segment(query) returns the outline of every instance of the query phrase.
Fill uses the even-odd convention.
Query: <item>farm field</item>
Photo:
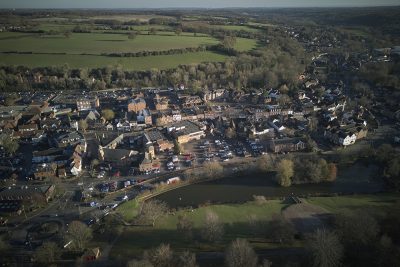
[[[13,51],[22,52],[45,53],[56,53],[77,54],[88,53],[92,54],[111,53],[125,52],[156,51],[193,47],[197,47],[201,45],[208,45],[217,44],[219,40],[209,37],[177,36],[143,35],[139,35],[134,39],[129,39],[127,35],[123,34],[80,33],[73,33],[69,39],[62,36],[48,36],[42,37],[30,34],[14,35],[20,39],[6,38],[3,37],[10,36],[9,33],[0,33],[0,52]],[[238,42],[239,49],[243,49],[250,44],[243,42]]]
[[[225,30],[240,31],[254,32],[256,33],[261,31],[262,30],[258,29],[243,25],[244,26],[236,25],[217,25],[214,27],[220,28],[227,29]]]
[[[224,62],[227,56],[212,52],[206,51],[172,55],[166,55],[142,57],[116,57],[81,55],[57,55],[35,54],[2,54],[0,58],[0,64],[9,65],[21,65],[31,67],[60,66],[67,64],[72,68],[96,68],[108,66],[120,65],[127,70],[149,70],[153,68],[162,69],[168,69],[177,67],[178,65],[189,64],[196,64],[204,62],[213,62],[211,61]]]

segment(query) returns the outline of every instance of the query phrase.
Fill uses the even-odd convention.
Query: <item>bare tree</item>
[[[168,206],[164,202],[157,200],[149,200],[142,203],[140,211],[138,218],[138,222],[142,224],[151,224],[153,227],[158,219],[162,217],[166,214],[168,210]]]
[[[235,239],[230,245],[227,250],[225,254],[225,261],[227,266],[230,267],[255,267],[257,266],[258,258],[252,247],[250,245],[247,240],[243,239]]]
[[[274,218],[269,224],[269,230],[271,238],[275,241],[281,243],[289,243],[293,242],[295,231],[294,227],[291,223],[281,216],[277,215],[278,216],[274,216]]]
[[[204,174],[209,178],[217,177],[221,175],[222,175],[223,171],[223,167],[220,163],[216,162],[209,162],[205,164],[204,165]]]
[[[198,265],[196,261],[196,256],[195,254],[188,251],[185,251],[181,256],[180,254],[179,261],[179,266],[182,267],[198,267]]]
[[[211,211],[207,211],[202,232],[202,237],[206,240],[213,242],[219,241],[222,237],[224,231],[223,226],[219,219],[219,216],[215,213]]]
[[[92,239],[92,230],[85,224],[79,221],[72,221],[69,225],[67,230],[66,241],[68,242],[72,241],[71,246],[76,249],[78,250],[82,250],[87,247],[86,246],[88,242]]]
[[[86,120],[83,119],[78,122],[78,127],[80,131],[86,132],[87,128],[88,128],[88,124]]]
[[[147,260],[143,259],[144,260],[131,260],[127,263],[127,267],[154,267],[154,265],[152,263]]]
[[[9,136],[8,136],[1,140],[1,144],[4,148],[7,154],[14,155],[17,150],[18,150],[19,146],[19,142],[13,139]]]
[[[153,249],[145,252],[144,255],[144,259],[150,262],[153,266],[158,267],[164,267],[173,266],[173,252],[169,244],[162,244],[156,248]]]
[[[193,229],[194,223],[186,216],[179,216],[178,219],[177,227],[177,231],[183,235],[186,239],[192,239],[193,235]]]
[[[311,235],[307,242],[306,247],[310,254],[312,261],[313,266],[318,267],[333,267],[340,266],[343,255],[344,250],[342,245],[339,240],[338,236],[334,233],[323,229],[319,229]]]
[[[35,251],[34,256],[35,260],[40,263],[50,263],[54,262],[59,259],[60,259],[61,254],[61,250],[56,243],[52,242],[45,242]]]

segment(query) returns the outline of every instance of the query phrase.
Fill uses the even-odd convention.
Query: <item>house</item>
[[[153,101],[154,103],[155,109],[158,111],[169,109],[168,108],[169,101],[167,97],[160,97],[157,93]]]
[[[182,108],[186,108],[195,106],[204,104],[203,103],[203,100],[198,96],[193,96],[183,95],[185,96],[180,95],[179,98]]]
[[[49,185],[45,186],[36,186],[38,187],[30,186],[20,186],[22,187],[16,186],[7,188],[3,188],[0,192],[0,199],[1,201],[6,200],[22,200],[20,201],[29,200],[36,200],[36,198],[38,198],[42,199],[47,202],[48,202],[53,195],[54,195],[55,187],[54,185]]]
[[[347,132],[341,131],[339,131],[338,136],[338,144],[343,145],[341,146],[346,146],[354,144],[357,139],[357,135],[354,133]]]
[[[97,247],[95,248],[87,249],[83,255],[82,254],[82,259],[87,262],[94,261],[98,259],[101,255],[100,250],[101,249]]]
[[[226,90],[224,89],[217,89],[215,90],[207,91],[203,93],[203,99],[205,102],[214,100],[219,99],[224,97],[226,93]]]
[[[137,151],[125,149],[116,149],[104,148],[100,146],[99,149],[99,154],[100,160],[104,161],[104,162],[112,164],[116,166],[128,166],[134,162],[138,160],[138,156],[139,152]]]
[[[306,148],[306,144],[303,140],[296,138],[287,138],[285,139],[278,139],[270,140],[267,144],[268,149],[275,153],[286,152],[293,152],[303,150]]]
[[[143,109],[137,112],[137,123],[140,124],[152,125],[152,117],[149,109],[145,108],[147,109]]]
[[[153,158],[151,154],[147,152],[146,152],[142,161],[140,162],[139,167],[139,171],[142,173],[157,171],[160,169],[161,165],[158,159]]]
[[[82,134],[76,131],[72,131],[74,132],[62,132],[56,135],[54,139],[53,140],[53,144],[55,144],[55,146],[61,148],[66,147],[71,145],[75,145],[81,143],[85,143],[85,140]]]
[[[136,113],[146,108],[146,101],[142,98],[136,98],[131,100],[128,105],[128,111]]]
[[[54,164],[43,164],[41,165],[37,165],[33,172],[35,181],[36,180],[43,180],[48,178],[52,178],[56,177],[56,165]]]

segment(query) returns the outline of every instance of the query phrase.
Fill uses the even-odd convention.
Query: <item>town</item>
[[[394,91],[398,88],[400,43],[388,47],[376,45],[367,49],[342,53],[336,51],[356,48],[337,31],[328,31],[323,27],[311,32],[302,25],[283,24],[276,27],[268,44],[284,37],[287,42],[281,46],[289,50],[301,49],[301,69],[295,63],[285,71],[296,73],[287,79],[284,72],[259,73],[257,82],[253,76],[237,78],[238,84],[233,85],[229,76],[212,63],[188,70],[191,75],[150,71],[133,73],[132,82],[128,82],[129,72],[114,70],[108,74],[106,69],[76,75],[77,70],[67,70],[68,74],[43,68],[16,74],[20,70],[4,67],[1,71],[15,76],[2,79],[0,99],[0,152],[1,158],[0,225],[4,256],[11,247],[19,252],[14,266],[49,266],[50,262],[62,266],[75,266],[76,258],[85,266],[115,266],[110,263],[114,258],[120,266],[125,266],[129,245],[118,245],[125,231],[145,239],[154,237],[146,227],[167,224],[172,220],[183,236],[189,232],[189,239],[178,240],[180,247],[169,237],[161,242],[175,244],[178,251],[194,242],[210,242],[215,246],[208,251],[199,244],[191,261],[200,261],[200,266],[222,266],[220,260],[204,254],[226,246],[222,231],[206,233],[201,229],[201,241],[196,241],[195,227],[198,222],[188,222],[190,214],[205,212],[205,223],[220,220],[233,227],[232,222],[208,210],[208,206],[238,203],[238,225],[245,216],[252,227],[266,216],[270,236],[274,235],[273,227],[279,228],[283,234],[272,238],[272,244],[291,244],[304,241],[304,234],[328,224],[322,217],[333,214],[328,204],[317,204],[324,196],[339,206],[341,194],[349,203],[365,195],[388,202],[398,203],[400,123],[399,94]],[[239,191],[226,189],[227,194],[204,190],[200,193],[195,191],[203,186],[229,183],[230,176],[232,181],[247,179],[250,186],[258,187],[254,192],[243,187],[243,196],[235,196]],[[246,56],[228,46],[219,49],[239,57],[241,72],[257,71],[257,52],[245,52],[253,57],[246,67]],[[8,33],[31,31],[26,25],[6,24],[1,30]],[[4,84],[28,85],[46,90],[4,90]],[[283,266],[284,258],[266,253],[273,263],[265,259],[263,266]],[[398,244],[394,233],[391,249],[396,250],[391,263],[399,261]],[[267,212],[272,204],[282,215],[277,219]],[[151,265],[126,265],[131,266],[199,266],[191,265],[157,264],[150,259]],[[390,68],[391,79],[381,78],[377,72]],[[260,211],[259,219],[246,213],[246,209]],[[140,252],[150,247],[144,242],[135,248]],[[291,252],[291,259],[299,259],[303,252]],[[261,188],[273,188],[280,191],[271,195]],[[382,238],[393,233],[382,226]],[[4,257],[4,266],[11,266],[12,258]],[[264,181],[254,186],[252,180],[261,176]],[[255,245],[257,252],[266,250],[263,245]],[[101,28],[108,31],[116,30],[115,25]],[[229,27],[246,27],[242,21]],[[290,58],[280,55],[281,65]],[[85,88],[76,88],[77,84],[91,84]],[[367,43],[361,36],[354,43]],[[118,250],[109,255],[116,241]],[[110,239],[104,241],[104,233],[109,231]],[[214,51],[215,47],[208,47],[203,50]],[[239,36],[250,34],[240,30]],[[245,209],[239,205],[255,205]],[[349,266],[356,261],[349,257]],[[0,53],[13,54],[10,49]],[[381,207],[389,210],[388,203]],[[341,266],[320,264],[315,266]],[[142,230],[125,230],[137,227]],[[229,42],[225,37],[220,43]]]

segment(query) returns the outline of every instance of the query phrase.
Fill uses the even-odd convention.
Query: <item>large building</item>
[[[79,111],[90,110],[98,108],[100,105],[99,98],[95,97],[96,98],[85,98],[77,100],[76,104],[77,106],[77,110]]]
[[[199,140],[204,137],[205,137],[205,131],[206,127],[203,125],[190,121],[183,121],[172,124],[168,128],[167,126],[167,130],[177,141],[177,142],[181,144],[189,142],[193,140]]]
[[[128,105],[128,111],[130,112],[134,112],[136,113],[145,109],[146,109],[146,101],[142,98],[136,98],[131,100]]]

